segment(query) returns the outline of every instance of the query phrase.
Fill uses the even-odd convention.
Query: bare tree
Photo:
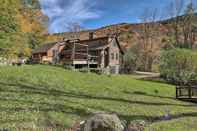
[[[184,47],[188,48],[192,48],[194,44],[195,40],[195,36],[196,32],[195,33],[196,24],[196,20],[194,16],[195,11],[192,0],[191,1],[188,5],[185,11],[185,15],[183,16],[182,25],[181,24],[184,40]]]
[[[172,32],[173,37],[174,35],[175,41],[175,45],[176,45],[180,44],[179,40],[181,39],[179,38],[180,32],[180,25],[181,19],[180,21],[180,16],[183,11],[184,4],[183,0],[175,0],[170,4],[169,9],[169,13],[171,18],[173,18],[172,25],[171,24]]]
[[[68,31],[72,33],[71,38],[74,39],[80,39],[80,31],[84,30],[83,29],[83,27],[78,23],[76,22],[72,23],[72,22],[68,24],[67,27]]]
[[[159,25],[160,25],[158,21],[159,20],[159,16],[158,11],[157,9],[150,10],[152,9],[145,9],[144,12],[141,17],[142,26],[141,37],[141,43],[140,41],[141,48],[138,49],[142,50],[140,52],[140,58],[139,56],[142,65],[141,66],[141,70],[146,71],[152,71],[152,66],[157,55],[156,54],[157,51],[156,51],[154,47],[155,47],[157,37],[159,32],[158,29]]]
[[[175,47],[188,48],[192,48],[194,44],[195,40],[196,30],[196,21],[194,15],[195,11],[192,0],[190,2],[187,6],[186,10],[182,10],[185,9],[183,0],[175,0],[175,1],[171,3],[169,7],[170,7],[169,10],[170,17],[172,17],[172,18],[171,22],[170,20],[171,28],[169,35],[171,41],[169,41],[175,45]]]

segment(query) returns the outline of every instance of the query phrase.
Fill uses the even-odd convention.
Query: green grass
[[[192,103],[179,101],[174,99],[175,91],[174,86],[155,82],[137,80],[130,76],[123,75],[117,76],[109,76],[83,73],[68,71],[62,68],[37,65],[32,66],[14,67],[0,67],[0,127],[15,127],[34,128],[32,127],[40,128],[45,127],[68,128],[78,121],[85,119],[93,113],[98,112],[102,112],[117,113],[120,118],[128,121],[139,120],[153,121],[167,114],[173,115],[174,119],[167,121],[158,121],[147,125],[147,130],[158,130],[165,129],[165,131],[177,130],[180,131],[190,130],[189,125],[191,126],[191,130],[197,129],[196,125],[197,117],[197,105]]]

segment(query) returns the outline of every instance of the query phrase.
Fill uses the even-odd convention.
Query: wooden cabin
[[[59,59],[58,58],[60,52],[61,52],[65,45],[64,46],[64,42],[52,42],[54,43],[49,43],[45,44],[38,48],[33,51],[32,56],[32,62],[35,63],[48,63],[53,64],[58,63]]]
[[[61,42],[52,43],[44,45],[33,52],[32,59],[33,57],[33,61],[41,62],[42,63],[46,62],[53,63],[57,63],[65,65],[67,67],[71,67],[74,69],[78,69],[87,68],[91,70],[97,70],[105,73],[109,73],[116,74],[120,73],[121,67],[123,63],[123,57],[124,53],[122,49],[116,36],[106,37],[94,38],[92,33],[91,35],[90,33],[89,39],[85,40],[81,40],[77,39],[73,40],[65,40]]]

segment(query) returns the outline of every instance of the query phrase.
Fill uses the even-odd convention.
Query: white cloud
[[[86,20],[99,18],[100,17],[100,13],[99,11],[94,9],[96,7],[96,3],[92,1],[88,0],[39,0],[41,4],[43,13],[49,17],[49,31],[52,33],[63,32],[67,30],[67,28],[66,28],[69,23],[74,22],[82,23]]]

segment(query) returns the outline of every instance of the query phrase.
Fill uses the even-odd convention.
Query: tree
[[[195,31],[197,27],[196,23],[195,10],[193,6],[192,0],[188,5],[185,11],[185,13],[183,17],[182,26],[181,24],[184,39],[183,42],[183,47],[188,48],[192,49],[191,48],[193,47],[195,40],[195,33],[196,33]]]
[[[83,29],[83,28],[79,23],[75,22],[74,23],[70,22],[72,23],[68,23],[67,27],[68,31],[72,33],[72,37],[71,35],[72,39],[80,39],[80,31],[84,30]]]
[[[197,80],[197,53],[193,51],[187,49],[183,49],[177,48],[179,49],[173,49],[165,51],[162,52],[160,64],[160,72],[162,77],[171,82],[176,83],[188,84],[191,80]]]
[[[174,0],[170,5],[169,13],[171,18],[173,18],[171,26],[172,31],[171,34],[168,34],[174,37],[175,41],[175,43],[172,43],[176,46],[177,46],[181,43],[179,42],[180,38],[180,25],[181,19],[180,21],[180,16],[183,10],[183,0]]]
[[[43,34],[47,32],[46,28],[46,24],[45,26],[47,20],[46,16],[45,16],[42,14],[40,6],[38,0],[23,0],[23,4],[21,9],[20,10],[20,14],[18,15],[18,19],[21,30],[22,33],[26,34],[27,40],[28,38],[29,47],[32,49],[36,48],[38,46],[44,42],[44,38]]]
[[[134,71],[138,68],[139,64],[138,61],[139,63],[139,54],[140,56],[139,48],[140,48],[138,44],[136,44],[130,48],[126,50],[124,57],[124,65],[125,73],[133,73],[133,71]]]
[[[195,42],[196,32],[197,25],[196,21],[195,10],[192,1],[187,5],[186,10],[183,10],[183,0],[176,0],[176,1],[172,3],[169,10],[172,18],[169,22],[170,26],[171,25],[169,30],[168,37],[168,45],[169,43],[174,46],[175,49],[177,47],[182,48],[188,48],[192,49],[193,46]]]
[[[4,53],[1,54],[6,54],[10,49],[8,48],[12,47],[15,42],[18,42],[13,39],[16,33],[19,32],[20,29],[16,20],[16,19],[15,15],[19,13],[18,9],[20,8],[20,1],[18,0],[1,0],[0,3],[0,48],[3,48]]]
[[[37,0],[0,0],[0,48],[3,48],[4,53],[4,56],[9,57],[17,57],[22,55],[27,57],[31,54],[31,50],[37,46],[39,44],[40,44],[43,39],[42,34],[45,29],[42,25],[39,18],[39,9],[37,9],[33,8],[33,7],[35,3],[39,4]],[[28,6],[29,4],[27,6],[27,1],[29,2],[32,1],[33,6]]]
[[[140,70],[145,71],[152,71],[152,67],[154,62],[157,57],[157,52],[155,44],[157,43],[157,38],[159,34],[158,28],[160,24],[156,21],[158,21],[158,18],[157,9],[152,10],[148,9],[146,9],[143,14],[141,18],[142,23],[142,29],[140,43],[141,48],[139,48],[140,50],[140,55],[139,55],[141,63]]]
[[[17,31],[18,29],[17,23],[15,19],[15,14],[19,13],[18,12],[19,7],[20,8],[19,0],[1,0],[0,3],[0,32],[3,33],[9,33]]]

